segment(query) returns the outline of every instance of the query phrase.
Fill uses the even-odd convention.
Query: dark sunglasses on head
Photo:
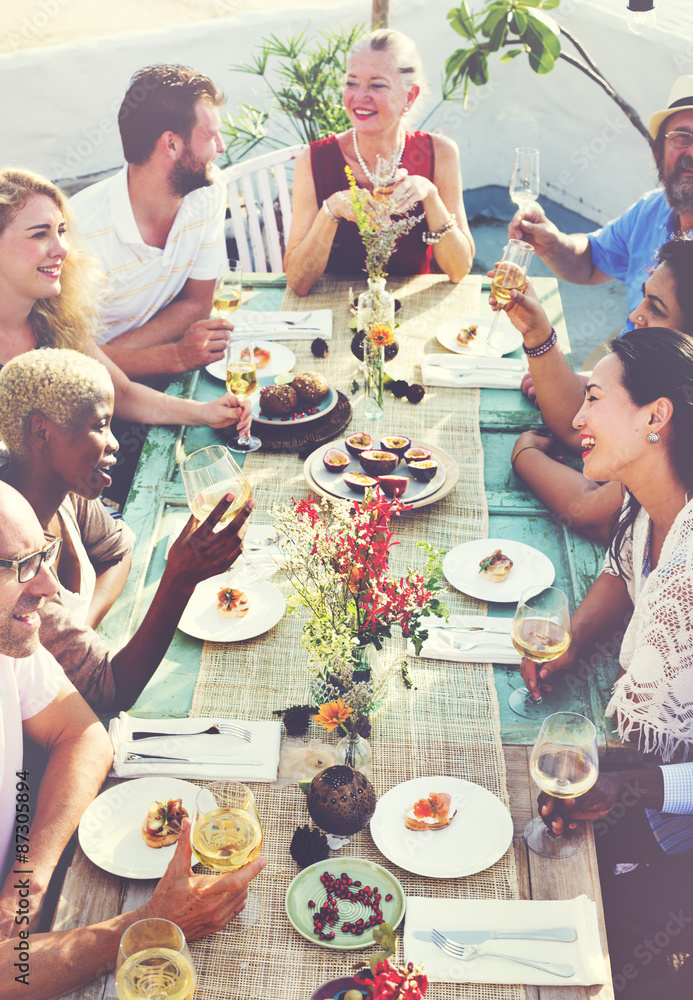
[[[51,540],[45,549],[36,552],[20,558],[8,559],[0,559],[0,567],[12,568],[16,570],[17,582],[22,583],[30,582],[38,573],[43,562],[48,569],[57,561],[63,539],[44,533],[46,538]]]

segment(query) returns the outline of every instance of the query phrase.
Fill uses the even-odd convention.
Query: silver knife
[[[570,942],[576,940],[577,934],[574,928],[568,927],[555,928],[519,931],[520,932],[487,930],[473,931],[440,931],[448,938],[454,942],[461,943],[477,944],[489,940],[513,939]],[[432,931],[413,931],[414,939],[432,942]]]
[[[239,755],[204,755],[192,757],[176,756],[166,756],[142,753],[128,753],[125,758],[125,762],[165,762],[170,763],[174,762],[198,764],[198,763],[223,765],[221,764],[237,765],[260,766],[266,762],[262,760]]]

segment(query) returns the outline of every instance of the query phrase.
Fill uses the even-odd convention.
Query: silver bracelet
[[[322,208],[325,213],[331,221],[335,223],[339,223],[339,218],[335,216],[329,206],[327,199],[323,199]]]
[[[456,225],[456,217],[451,212],[446,223],[440,230],[432,232],[430,231],[424,231],[422,234],[422,238],[423,242],[430,245],[439,243],[441,239],[451,231]]]

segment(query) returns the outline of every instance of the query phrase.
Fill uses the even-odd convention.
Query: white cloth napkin
[[[519,665],[522,658],[510,641],[512,619],[491,617],[476,615],[451,615],[447,626],[480,626],[487,629],[502,630],[508,636],[474,632],[458,631],[453,628],[427,625],[429,635],[421,650],[420,657],[472,663],[494,663]],[[415,656],[413,644],[409,640],[407,651],[410,656]],[[465,646],[464,650],[455,648],[455,642]]]
[[[266,312],[244,310],[233,316],[234,330],[234,337],[250,336],[264,340],[312,340],[318,337],[325,339],[332,339],[333,315],[332,309],[325,309],[300,312]],[[282,320],[296,321],[294,326],[282,322]]]
[[[509,358],[478,357],[462,357],[457,354],[427,354],[421,360],[422,384],[435,386],[519,389],[522,378],[528,369],[527,365],[521,360]]]
[[[426,974],[432,982],[553,985],[598,985],[607,982],[607,972],[599,935],[597,908],[594,902],[584,895],[571,900],[545,901],[528,900],[524,901],[481,900],[408,897],[403,945],[406,960],[424,964]],[[413,931],[483,930],[521,931],[573,926],[578,938],[571,943],[527,940],[492,940],[476,945],[479,949],[524,957],[541,962],[570,963],[575,969],[575,975],[567,979],[504,959],[487,956],[464,962],[448,955],[432,943],[414,939]]]
[[[120,716],[109,721],[109,733],[115,753],[112,773],[119,777],[128,778],[157,774],[199,779],[232,778],[241,780],[271,782],[277,779],[282,722],[234,720],[252,732],[250,741],[220,734],[185,735],[210,727],[218,720],[211,718],[159,719],[135,718],[122,711]],[[204,756],[212,754],[240,755],[263,760],[264,764],[251,766],[187,762],[155,763],[144,761],[126,762],[125,757],[130,752],[167,755]],[[131,734],[139,731],[181,734],[168,739],[159,738],[131,740]]]

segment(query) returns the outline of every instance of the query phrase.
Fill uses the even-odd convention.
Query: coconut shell
[[[313,779],[307,793],[306,803],[310,816],[321,830],[337,835],[348,835],[356,833],[368,823],[375,810],[377,800],[374,788],[363,774],[346,765],[335,765],[324,770]]]

